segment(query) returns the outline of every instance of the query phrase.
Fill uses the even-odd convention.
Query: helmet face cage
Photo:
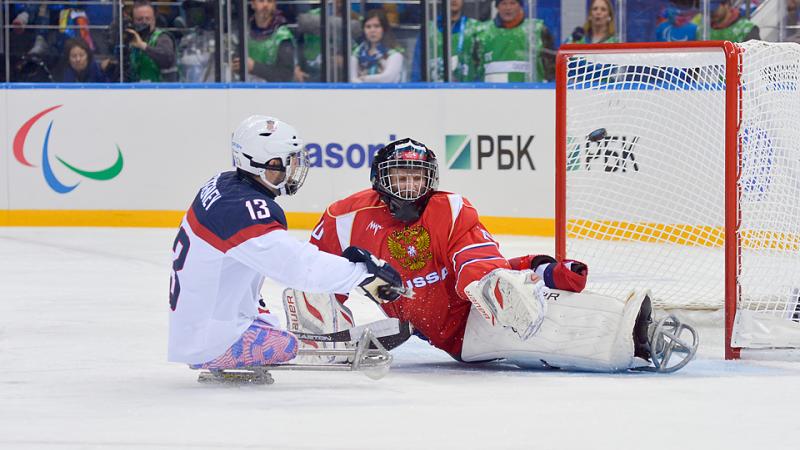
[[[281,189],[281,193],[288,195],[292,195],[296,193],[304,183],[305,180],[308,173],[309,163],[307,151],[303,148],[302,150],[291,154],[287,157],[288,161],[286,165],[286,175],[283,188]]]
[[[428,200],[438,186],[438,167],[435,154],[423,144],[410,138],[405,138],[390,143],[378,151],[372,164],[371,177],[373,189],[377,191],[387,205],[393,217],[404,222],[413,222],[419,218],[426,205]]]
[[[259,176],[265,184],[273,188],[283,195],[293,195],[298,191],[303,184],[306,178],[309,166],[307,151],[302,149],[291,153],[281,158],[281,166],[271,166],[267,164],[263,166],[263,170]],[[267,172],[284,172],[283,178],[277,183],[270,182],[267,178]]]
[[[415,201],[436,189],[438,184],[438,165],[433,161],[402,159],[389,159],[378,164],[377,183],[384,192],[399,200],[408,201]]]

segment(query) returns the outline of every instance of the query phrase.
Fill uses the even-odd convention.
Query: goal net
[[[652,290],[656,308],[726,309],[727,357],[737,357],[737,348],[800,348],[800,45],[752,41],[747,43],[701,42],[674,44],[623,44],[561,47],[557,69],[557,158],[556,239],[558,256],[586,261],[591,271],[588,289],[619,297],[638,287]]]

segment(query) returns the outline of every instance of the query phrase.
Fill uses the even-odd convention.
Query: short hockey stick
[[[401,322],[395,318],[387,318],[341,331],[327,334],[318,334],[298,332],[291,332],[301,340],[321,342],[354,342],[360,339],[365,329],[369,329],[381,344],[388,350],[398,346],[411,337],[411,327],[409,322]]]

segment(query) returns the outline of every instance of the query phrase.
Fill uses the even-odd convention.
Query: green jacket
[[[317,75],[318,75],[321,69],[321,36],[318,34],[313,34],[307,33],[303,35],[303,49],[302,47],[303,58],[308,66],[307,69]],[[314,8],[309,11],[308,14],[319,16],[321,15],[321,8]]]
[[[158,82],[162,81],[162,71],[154,60],[148,56],[145,52],[137,48],[131,49],[131,70],[138,81],[145,81]],[[164,33],[163,30],[156,28],[147,41],[148,47],[156,47],[159,36]]]
[[[283,25],[277,28],[274,33],[264,39],[258,40],[251,37],[248,40],[248,56],[257,62],[269,65],[275,64],[278,54],[278,50],[282,42],[289,39],[294,45],[294,39],[292,34],[287,26]]]
[[[755,24],[749,20],[744,18],[741,18],[726,28],[722,29],[716,29],[712,28],[709,33],[709,40],[716,40],[736,42],[744,42],[755,26]],[[698,40],[702,38],[702,25],[698,29]]]
[[[454,82],[478,81],[477,74],[478,62],[475,57],[476,39],[482,23],[474,19],[463,16],[455,24],[451,37],[451,64],[452,78]],[[428,22],[428,36],[431,40],[435,29],[437,47],[436,58],[429,58],[430,80],[444,80],[443,33],[441,28],[436,26],[432,20]],[[419,63],[415,59],[415,65]]]
[[[539,19],[525,19],[520,25],[514,28],[502,28],[497,26],[494,21],[483,22],[477,34],[477,55],[479,59],[478,74],[479,80],[490,82],[530,82],[532,65],[530,61],[532,53],[536,59],[536,82],[552,78],[550,67],[546,67],[545,60],[549,56],[543,55],[545,27],[543,21]],[[532,40],[535,51],[531,53],[530,44]],[[531,30],[533,35],[531,40]]]

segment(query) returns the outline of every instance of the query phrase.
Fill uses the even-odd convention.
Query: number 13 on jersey
[[[270,217],[270,212],[266,201],[262,199],[256,199],[252,200],[249,200],[244,203],[250,215],[253,220],[261,219],[265,219]]]

